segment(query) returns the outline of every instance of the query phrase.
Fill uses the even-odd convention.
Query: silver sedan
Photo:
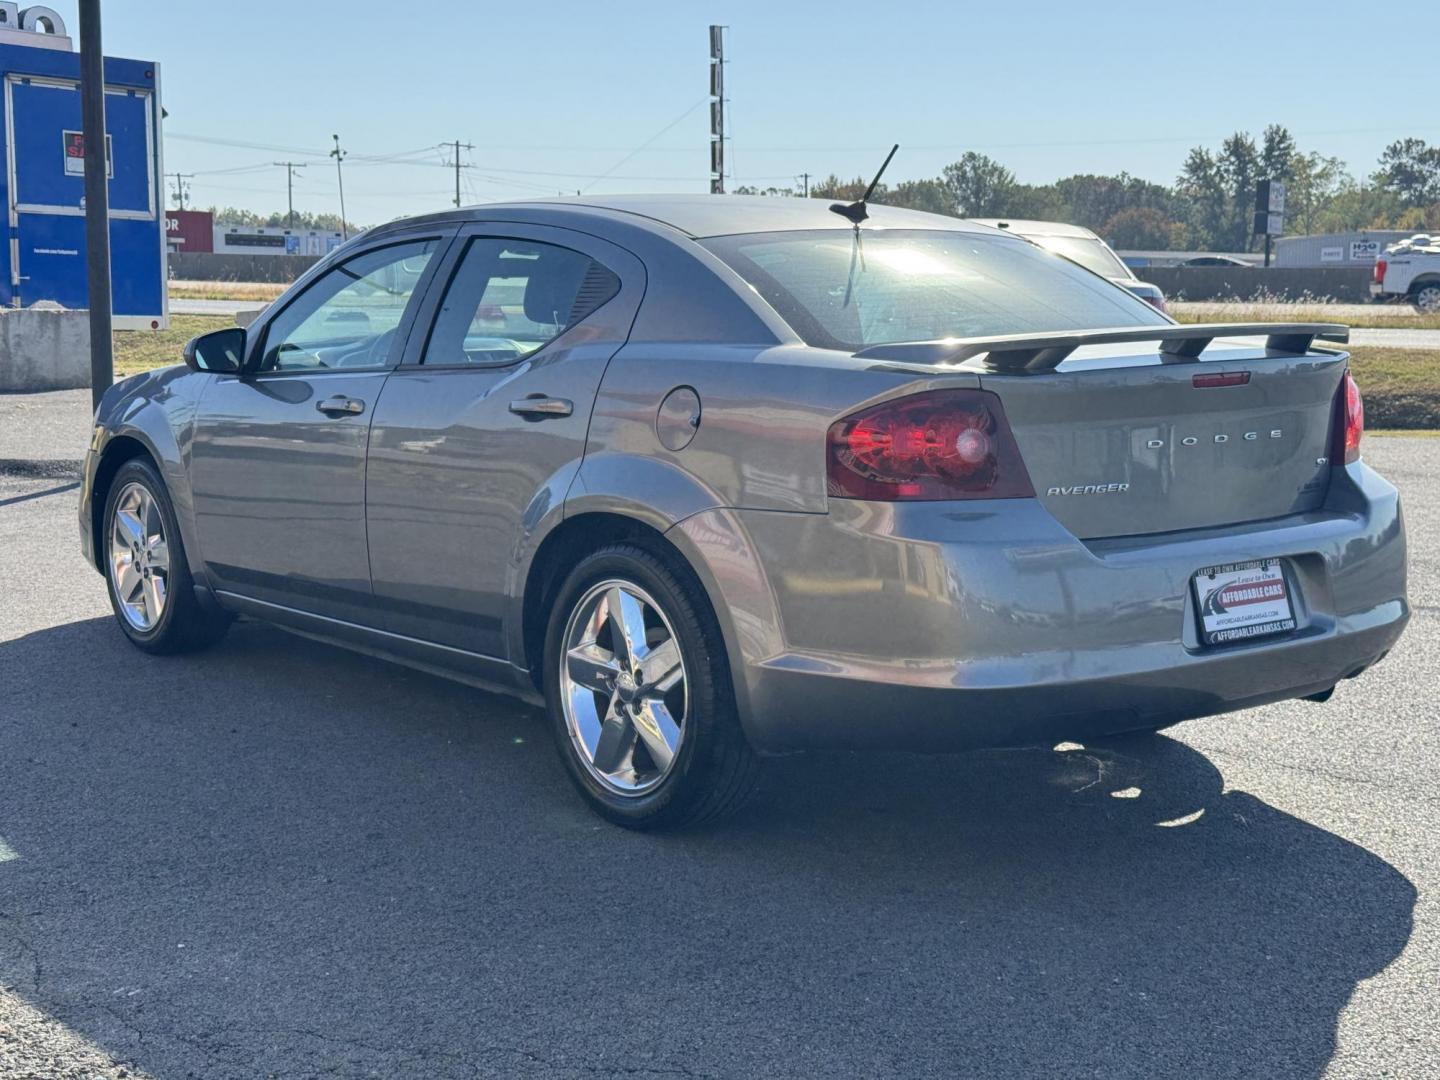
[[[1323,698],[1390,650],[1407,621],[1405,540],[1397,491],[1359,460],[1364,411],[1335,326],[1180,326],[1116,285],[1022,239],[969,222],[883,207],[830,207],[816,200],[673,195],[492,205],[391,223],[351,240],[298,281],[248,329],[223,329],[190,342],[182,364],[118,382],[103,398],[86,461],[79,521],[84,552],[105,578],[119,627],[141,650],[175,653],[213,644],[242,615],[545,704],[568,773],[598,812],[631,828],[691,824],[734,807],[752,787],[760,756],[818,746],[922,750],[1039,743],[1150,728],[1290,697]]]

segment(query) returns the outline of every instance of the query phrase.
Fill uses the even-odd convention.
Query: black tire
[[[726,650],[716,617],[692,571],[673,555],[637,542],[622,542],[600,549],[579,561],[562,585],[550,613],[544,656],[544,686],[550,723],[557,748],[573,783],[594,810],[613,823],[640,831],[696,826],[734,811],[753,793],[758,777],[758,759],[743,734],[737,713]],[[570,734],[562,698],[561,677],[564,637],[572,613],[591,587],[612,578],[638,585],[662,606],[685,658],[688,700],[684,731],[673,766],[656,788],[640,794],[621,794],[607,788],[590,772]]]
[[[153,464],[146,458],[135,458],[122,465],[111,481],[101,522],[101,530],[95,539],[113,612],[121,629],[136,647],[153,654],[175,654],[196,651],[212,645],[224,635],[234,618],[222,610],[204,606],[195,594],[193,578],[189,570],[182,537],[167,488]],[[109,554],[116,507],[120,494],[133,484],[142,486],[154,502],[162,519],[169,553],[169,571],[162,614],[151,628],[142,629],[133,624],[123,610]]]
[[[1413,305],[1421,312],[1427,314],[1440,313],[1440,280],[1425,280],[1415,285],[1410,298]]]

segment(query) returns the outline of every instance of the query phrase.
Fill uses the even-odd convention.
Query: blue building
[[[59,16],[48,8],[32,7],[16,12],[17,5],[0,3],[0,76],[3,80],[3,137],[6,159],[3,183],[8,215],[8,242],[0,252],[0,304],[19,308],[50,301],[67,308],[88,307],[85,229],[84,170],[79,58]],[[105,57],[107,157],[114,325],[123,330],[166,326],[167,321],[159,66],[153,62]]]

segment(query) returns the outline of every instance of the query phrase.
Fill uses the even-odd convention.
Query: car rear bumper
[[[698,569],[723,619],[743,722],[756,747],[770,751],[826,746],[934,749],[1033,744],[1148,727],[1321,692],[1381,658],[1395,642],[1407,621],[1405,538],[1396,490],[1362,464],[1337,471],[1324,509],[1275,521],[1138,538],[1081,542],[1034,500],[893,504],[832,500],[828,515],[716,510],[688,519],[671,531]],[[1283,558],[1290,572],[1298,628],[1282,637],[1211,648],[1202,646],[1189,581],[1196,570],[1222,562]]]

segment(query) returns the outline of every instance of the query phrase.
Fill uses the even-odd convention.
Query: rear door
[[[506,658],[507,597],[512,595],[525,535],[559,508],[582,458],[594,397],[608,360],[627,338],[644,290],[644,268],[632,254],[586,234],[551,227],[481,224],[464,229],[422,315],[429,332],[412,334],[405,361],[389,378],[372,423],[367,482],[367,514],[374,593],[390,631],[496,658]]]
[[[982,376],[982,386],[999,394],[1038,498],[1059,521],[1081,538],[1115,537],[1211,527],[1276,518],[1321,507],[1328,489],[1335,402],[1345,366],[1343,355],[1270,353],[1237,340],[1212,344],[1199,363],[1164,363],[1155,355],[1116,356],[1116,346],[1090,346],[1076,351],[1056,372],[1042,375]]]
[[[195,420],[191,456],[192,492],[201,554],[215,588],[262,602],[365,625],[374,624],[365,525],[365,456],[370,430],[385,379],[401,355],[419,298],[449,240],[446,232],[434,231],[398,238],[359,251],[325,271],[260,327],[248,349],[254,375],[215,377],[202,396]]]

